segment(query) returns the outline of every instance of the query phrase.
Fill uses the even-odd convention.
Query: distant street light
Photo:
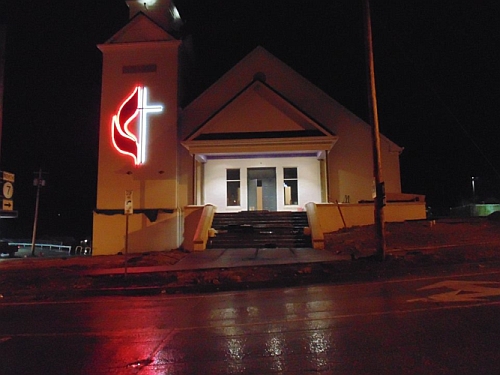
[[[471,177],[472,191],[472,203],[475,203],[475,179],[477,179],[473,176]]]

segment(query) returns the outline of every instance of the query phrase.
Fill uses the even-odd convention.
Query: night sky
[[[500,82],[498,49],[500,45],[500,3],[496,0],[419,1],[371,0],[380,132],[405,149],[400,158],[403,192],[425,194],[429,205],[436,210],[469,202],[472,198],[471,176],[476,176],[476,197],[478,201],[497,202],[500,198]],[[128,11],[124,0],[54,1],[19,0],[7,2],[0,10],[1,21],[7,22],[7,39],[1,169],[16,174],[14,203],[19,213],[19,219],[2,220],[0,237],[31,237],[36,190],[33,184],[34,173],[42,167],[47,184],[41,191],[38,235],[83,237],[91,233],[96,184],[101,72],[101,54],[96,45],[105,41],[127,23]],[[193,67],[190,97],[194,98],[259,44],[363,119],[368,120],[368,108],[362,0],[295,1],[291,0],[178,0],[176,4],[185,22],[183,33],[192,35],[196,62]]]

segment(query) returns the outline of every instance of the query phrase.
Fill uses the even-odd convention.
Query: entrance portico
[[[218,212],[233,212],[249,210],[288,211],[302,210],[307,202],[326,202],[328,194],[327,154],[337,140],[335,136],[318,130],[313,136],[310,132],[293,132],[299,137],[263,138],[254,133],[245,133],[245,143],[237,139],[192,139],[182,143],[193,156],[194,168],[194,201],[196,205],[212,204],[216,206]],[[234,137],[241,136],[241,132]]]
[[[218,212],[230,212],[250,210],[289,211],[302,210],[307,202],[325,202],[327,194],[326,159],[321,157],[321,153],[312,153],[292,154],[285,153],[277,155],[259,154],[236,154],[224,156],[207,156],[203,162],[196,161],[195,195],[197,205],[212,204],[216,206]]]

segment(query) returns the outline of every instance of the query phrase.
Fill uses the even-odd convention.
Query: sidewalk
[[[310,248],[273,248],[269,249],[265,248],[258,249],[254,248],[245,248],[243,249],[211,249],[201,252],[188,253],[176,263],[171,265],[151,266],[131,266],[127,267],[127,273],[132,274],[164,272],[206,270],[213,269],[224,269],[246,267],[269,266],[276,265],[303,264],[326,262],[332,262],[344,260],[351,260],[351,255],[344,253],[337,254],[327,250],[317,250]],[[92,276],[105,275],[114,275],[124,273],[124,266],[119,268],[103,269],[93,269],[83,272],[83,274]]]
[[[486,267],[500,267],[500,227],[498,223],[474,220],[466,222],[444,222],[431,226],[425,222],[388,224],[386,260],[381,262],[374,259],[374,239],[372,227],[360,227],[334,233],[327,239],[326,250],[281,248],[211,249],[201,252],[187,253],[180,250],[139,254],[95,256],[49,258],[37,257],[0,261],[0,302],[27,300],[44,300],[58,298],[75,298],[100,295],[138,295],[145,294],[213,292],[225,290],[245,290],[255,288],[284,287],[319,283],[352,282],[376,280],[436,273],[444,273],[459,269],[469,272]],[[125,257],[128,261],[125,269]]]
[[[500,241],[480,243],[456,244],[398,249],[387,249],[385,262],[375,261],[373,249],[356,251],[356,257],[352,257],[349,249],[333,251],[329,250],[315,250],[310,248],[292,249],[287,248],[265,249],[213,249],[203,252],[187,254],[175,264],[154,266],[127,266],[126,275],[124,266],[114,268],[85,270],[81,274],[93,281],[88,290],[92,295],[127,295],[172,293],[197,293],[277,287],[286,287],[324,283],[354,282],[380,280],[403,276],[451,272],[459,269],[470,272],[479,267],[497,267],[500,260]]]

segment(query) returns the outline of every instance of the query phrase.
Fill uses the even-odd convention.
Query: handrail
[[[213,219],[216,209],[214,205],[208,204],[203,207],[203,210],[195,232],[193,239],[193,251],[201,251],[206,250],[206,246],[208,239],[208,233],[213,221]]]
[[[35,247],[42,248],[46,248],[60,250],[71,251],[71,246],[67,245],[51,244],[39,243],[35,243]],[[23,247],[31,247],[33,243],[23,242],[9,242],[9,245],[13,245]]]

